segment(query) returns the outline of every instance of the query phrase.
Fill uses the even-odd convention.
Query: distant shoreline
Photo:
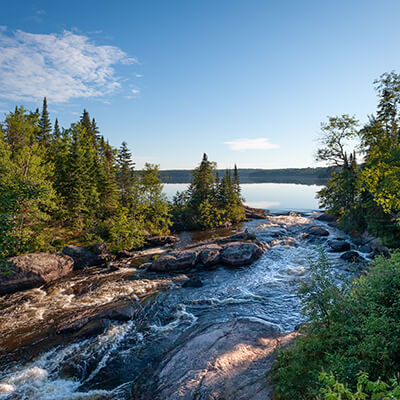
[[[317,185],[325,185],[333,170],[331,169],[319,167],[317,168],[299,168],[277,169],[239,169],[239,176],[241,184],[252,183],[279,183]],[[163,183],[191,183],[191,170],[159,170],[159,176]],[[221,175],[226,171],[221,169],[217,171]]]

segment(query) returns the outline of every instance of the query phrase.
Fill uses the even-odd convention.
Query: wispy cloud
[[[46,96],[52,102],[66,102],[74,98],[100,97],[111,93],[121,88],[120,78],[116,75],[114,66],[120,64],[127,65],[137,62],[118,47],[106,45],[97,45],[86,36],[66,31],[59,34],[35,34],[24,32],[19,30],[10,35],[0,29],[0,98],[15,101],[36,101]]]
[[[223,142],[230,147],[234,151],[258,150],[267,150],[279,148],[279,145],[274,144],[269,142],[269,139],[265,138],[258,138],[254,139],[242,138],[244,139],[239,139],[231,141]]]
[[[135,77],[139,78],[143,77],[143,74],[135,73]]]

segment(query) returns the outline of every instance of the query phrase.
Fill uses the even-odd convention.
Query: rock
[[[169,236],[157,236],[151,237],[147,239],[146,240],[147,245],[151,247],[163,246],[167,244],[172,244],[176,243],[180,240],[179,237],[171,235],[167,235]]]
[[[329,236],[329,231],[324,228],[320,226],[312,226],[308,228],[307,233],[311,234],[311,235],[323,237],[325,236]]]
[[[91,251],[96,254],[99,255],[105,254],[106,252],[107,244],[103,242],[104,243],[97,243],[92,246]]]
[[[171,351],[167,352],[164,358],[143,372],[138,384],[133,390],[131,397],[140,400],[194,400],[230,399],[241,400],[267,400],[271,398],[272,390],[266,377],[276,357],[276,350],[289,344],[299,333],[282,334],[275,325],[243,319],[200,326],[192,329],[171,346]]]
[[[327,222],[336,222],[336,219],[334,215],[330,214],[325,212],[317,216],[315,219],[320,221]]]
[[[121,321],[125,322],[131,320],[135,313],[135,307],[131,304],[123,304],[118,306],[117,306],[105,311],[104,311],[96,316],[96,318],[108,318],[106,319]]]
[[[84,327],[74,334],[74,337],[85,338],[86,338],[103,333],[110,325],[111,324],[110,320],[106,319],[96,319],[87,323]]]
[[[250,243],[234,242],[226,245],[221,252],[221,260],[223,264],[230,266],[239,266],[246,265],[250,264],[261,256],[263,252],[259,246],[254,243]]]
[[[240,232],[223,238],[218,240],[217,242],[220,243],[225,243],[237,241],[242,240],[247,240],[252,241],[256,239],[256,237],[254,234],[244,231],[246,232]]]
[[[243,205],[243,208],[245,213],[245,217],[248,219],[267,219],[266,210],[262,209],[254,208],[249,207],[245,205]]]
[[[364,260],[364,258],[356,251],[352,250],[344,253],[340,256],[341,259],[352,262],[360,262]]]
[[[349,243],[347,241],[339,239],[335,239],[331,240],[328,240],[328,244],[334,252],[340,252],[349,251],[351,247]]]
[[[74,261],[74,269],[82,269],[86,267],[93,266],[100,266],[105,264],[105,259],[99,255],[92,252],[81,247],[73,245],[69,245],[64,247],[62,253],[71,257]]]
[[[66,275],[72,271],[74,263],[73,259],[67,256],[44,253],[31,253],[10,258],[8,261],[8,266],[10,270],[10,274],[6,275],[0,275],[0,295],[38,287],[62,277]]]
[[[204,266],[212,266],[217,264],[221,259],[220,252],[222,248],[222,247],[216,244],[209,244],[211,245],[201,246],[199,249],[199,253],[198,257],[197,264]]]
[[[198,277],[195,276],[190,278],[183,283],[182,287],[187,288],[198,288],[203,286],[203,284],[202,280]]]
[[[372,253],[374,251],[372,247],[367,245],[360,245],[362,246],[358,246],[357,250],[362,253]]]
[[[198,254],[198,250],[194,249],[178,251],[160,257],[153,262],[149,270],[154,271],[158,271],[162,272],[183,270],[188,269],[195,266],[196,264]]]

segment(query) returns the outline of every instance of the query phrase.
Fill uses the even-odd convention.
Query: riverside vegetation
[[[125,141],[118,150],[112,147],[100,133],[95,120],[84,110],[80,120],[66,129],[60,128],[57,118],[52,129],[45,97],[41,111],[30,112],[19,106],[7,114],[4,121],[0,126],[0,258],[2,266],[6,269],[6,259],[17,254],[39,251],[57,251],[67,243],[89,246],[97,242],[106,242],[110,251],[130,250],[142,247],[147,236],[167,234],[172,226],[180,229],[213,227],[242,220],[244,215],[236,166],[234,176],[228,170],[221,181],[212,175],[216,167],[215,163],[209,162],[205,154],[200,165],[193,173],[192,183],[188,191],[180,194],[170,203],[163,192],[163,186],[159,176],[158,166],[147,163],[142,171],[135,171],[132,156]]]
[[[314,268],[311,279],[298,291],[304,306],[303,310],[310,321],[301,328],[302,335],[292,346],[280,353],[271,378],[275,385],[275,399],[355,399],[400,399],[400,387],[398,371],[400,371],[400,324],[400,253],[397,249],[388,259],[381,256],[372,261],[365,273],[350,284],[338,287],[330,273],[330,266],[324,255]],[[356,236],[366,231],[378,237],[381,242],[393,248],[399,248],[400,242],[400,75],[392,71],[383,75],[375,83],[378,96],[378,105],[376,114],[369,117],[369,121],[361,127],[356,119],[347,115],[329,118],[327,123],[322,124],[322,148],[318,150],[316,158],[336,168],[326,186],[318,194],[321,203],[338,222],[340,227]],[[345,148],[347,140],[358,143],[353,151],[347,152]],[[364,158],[362,163],[356,164],[360,155]]]

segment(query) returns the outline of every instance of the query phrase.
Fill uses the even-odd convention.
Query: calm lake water
[[[303,211],[318,210],[319,206],[318,201],[315,197],[316,193],[323,187],[316,185],[286,184],[280,183],[256,183],[252,184],[241,184],[242,194],[245,199],[245,203],[251,207],[262,208],[274,211]],[[176,192],[186,190],[188,186],[187,184],[164,184],[164,191],[170,199],[174,196]]]

